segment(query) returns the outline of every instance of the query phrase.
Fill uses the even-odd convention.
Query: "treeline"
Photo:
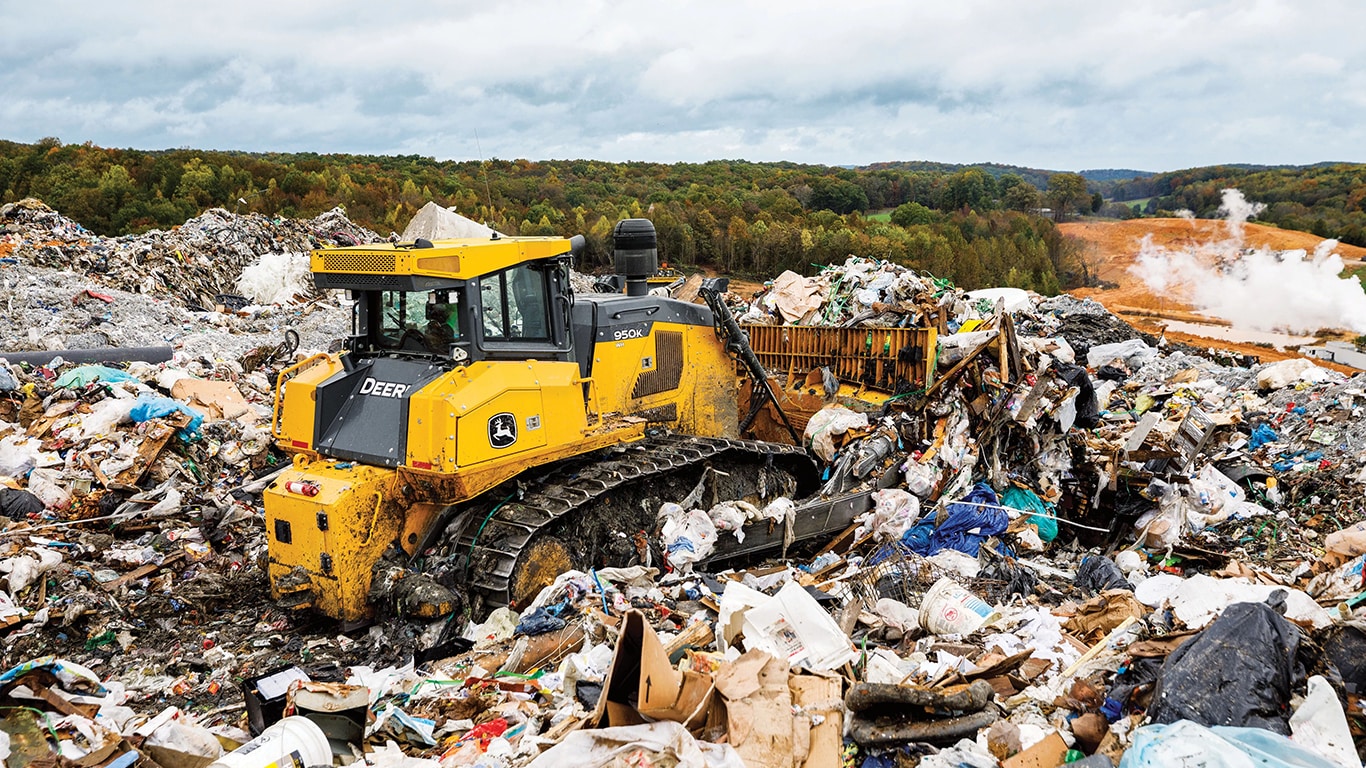
[[[796,164],[731,161],[685,164],[505,160],[440,162],[428,157],[249,153],[188,150],[145,151],[67,144],[49,138],[30,145],[0,141],[0,191],[5,202],[33,195],[99,234],[114,235],[174,226],[210,207],[291,217],[309,217],[340,204],[352,220],[383,233],[400,230],[429,199],[511,235],[587,235],[590,267],[609,264],[611,227],[620,218],[642,216],[653,219],[661,237],[661,256],[681,265],[710,264],[734,274],[772,276],[786,268],[807,273],[852,254],[888,259],[950,279],[967,288],[1008,285],[1052,293],[1088,279],[1079,248],[1038,211],[1049,204],[1054,212],[1091,210],[1094,203],[1079,175],[1056,174],[1061,183],[1042,190],[1016,173],[996,175],[971,166],[952,171],[891,168],[850,169]]]
[[[1145,215],[1169,215],[1180,210],[1189,210],[1199,217],[1211,217],[1217,214],[1224,188],[1237,187],[1251,201],[1263,203],[1268,207],[1254,220],[1288,229],[1307,231],[1322,237],[1332,237],[1353,245],[1366,246],[1366,164],[1328,163],[1300,167],[1214,166],[1164,173],[1149,177],[1114,182],[1100,187],[1117,203],[1148,198],[1141,209]]]

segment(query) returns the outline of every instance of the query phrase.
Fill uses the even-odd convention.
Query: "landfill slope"
[[[1242,342],[1221,337],[1216,326],[1205,334],[1167,328],[1162,319],[1180,320],[1193,325],[1225,326],[1177,297],[1154,291],[1133,270],[1146,239],[1154,246],[1171,250],[1198,248],[1228,238],[1227,224],[1224,220],[1143,218],[1123,221],[1101,220],[1066,222],[1058,225],[1064,234],[1081,240],[1097,286],[1072,289],[1074,295],[1092,298],[1146,333],[1163,335],[1177,343],[1208,346],[1243,355],[1252,355],[1271,361],[1303,356],[1293,349],[1262,343]],[[1312,253],[1325,239],[1308,233],[1249,222],[1243,225],[1243,243],[1249,248],[1266,248],[1278,251],[1303,250]],[[1335,249],[1343,258],[1349,271],[1359,267],[1366,254],[1366,248],[1339,243]],[[1325,331],[1320,337],[1350,339],[1353,335]],[[1351,374],[1351,368],[1326,361],[1325,366]]]
[[[321,220],[275,220],[211,211],[166,234],[99,239],[35,200],[0,212],[0,306],[4,306],[0,403],[0,766],[204,767],[221,758],[240,767],[279,747],[294,763],[409,767],[613,766],[1020,768],[1024,766],[1357,765],[1366,741],[1366,493],[1366,374],[1348,375],[1302,360],[1252,362],[1200,346],[1163,345],[1092,299],[1002,290],[970,293],[900,266],[857,254],[808,276],[786,273],[729,294],[730,309],[747,324],[844,330],[866,344],[910,328],[938,334],[930,380],[895,383],[876,409],[848,409],[837,393],[871,386],[821,369],[768,372],[820,402],[802,441],[820,461],[823,496],[868,492],[873,506],[821,541],[783,542],[797,504],[777,487],[762,501],[727,498],[724,465],[656,511],[653,530],[620,530],[620,559],[562,573],[523,607],[419,619],[377,603],[374,622],[354,628],[273,603],[264,570],[272,539],[262,516],[262,491],[291,461],[269,434],[278,375],[349,331],[346,297],[302,291],[268,307],[232,293],[241,275],[272,251],[371,237],[334,211]],[[61,353],[110,346],[164,348],[168,359],[76,364]],[[763,555],[721,560],[729,546],[767,536],[782,545]],[[241,226],[257,244],[240,253],[227,234]],[[17,362],[19,352],[50,352],[39,362]]]

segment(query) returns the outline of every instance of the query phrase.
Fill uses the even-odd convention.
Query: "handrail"
[[[281,371],[276,382],[275,394],[272,414],[271,435],[277,439],[282,439],[283,435],[281,431],[281,419],[283,395],[283,388],[288,379],[292,379],[305,368],[322,361],[328,359],[329,355],[325,353],[317,353]]]

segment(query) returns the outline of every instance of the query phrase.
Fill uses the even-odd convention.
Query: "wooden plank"
[[[680,633],[664,647],[665,654],[670,657],[675,653],[689,646],[705,647],[710,645],[714,639],[714,635],[711,625],[705,621],[698,621]]]
[[[134,460],[133,466],[120,473],[114,478],[112,486],[128,488],[135,486],[159,455],[176,432],[189,424],[190,417],[183,413],[178,413],[163,419],[150,422]]]
[[[1126,457],[1141,448],[1148,436],[1161,419],[1160,413],[1153,411],[1148,411],[1142,417],[1124,444],[1123,451]]]
[[[78,715],[90,719],[94,718],[99,709],[96,705],[85,705],[77,704],[68,700],[64,697],[41,684],[27,680],[22,680],[23,684],[30,688],[39,698],[51,706],[59,713],[63,715]]]
[[[151,563],[139,567],[125,574],[114,580],[106,583],[103,586],[106,591],[112,591],[123,585],[150,575],[158,571],[162,568],[176,563],[185,557],[184,552],[177,552],[168,557],[161,564]]]
[[[860,524],[856,522],[851,524],[820,550],[817,552],[817,557],[833,551],[842,546],[844,547],[836,554],[841,554],[849,550],[849,545],[853,539],[853,535]]]

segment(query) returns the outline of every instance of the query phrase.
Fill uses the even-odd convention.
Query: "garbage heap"
[[[349,221],[339,207],[307,221],[269,217],[260,213],[237,214],[215,207],[171,230],[116,237],[99,237],[32,197],[0,207],[0,256],[16,263],[70,271],[98,279],[102,285],[133,293],[157,296],[190,309],[210,309],[224,304],[235,310],[251,302],[240,295],[238,283],[245,269],[258,263],[265,253],[302,260],[306,272],[308,250],[324,245],[354,245],[381,240],[377,234]]]
[[[274,372],[345,332],[346,308],[330,296],[272,308],[194,310],[164,292],[132,293],[106,283],[107,273],[66,268],[91,256],[65,240],[63,272],[26,261],[0,266],[0,299],[18,307],[7,323],[129,305],[152,319],[169,359],[104,365],[48,360],[0,365],[0,634],[0,758],[5,766],[469,766],[979,766],[1362,765],[1366,630],[1358,615],[1366,590],[1366,423],[1360,418],[1366,383],[1297,359],[1265,364],[1146,339],[1092,301],[1007,294],[968,296],[947,285],[878,264],[835,298],[828,322],[920,323],[932,314],[943,329],[936,376],[874,413],[856,413],[832,404],[808,420],[803,439],[824,464],[822,493],[833,499],[867,494],[867,509],[819,540],[789,541],[769,559],[722,559],[729,541],[784,527],[803,498],[755,506],[680,499],[661,508],[650,562],[562,573],[527,606],[428,622],[390,617],[351,632],[310,614],[281,611],[268,598],[260,492],[287,460],[268,437]],[[131,339],[133,321],[110,316],[108,336]],[[830,293],[797,320],[832,306]]]

